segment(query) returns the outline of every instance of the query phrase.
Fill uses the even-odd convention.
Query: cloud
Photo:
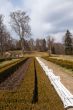
[[[7,16],[5,22],[8,22],[9,19],[8,16],[10,12],[10,11],[18,9],[21,9],[27,12],[27,13],[30,17],[31,19],[30,24],[32,32],[32,37],[35,38],[44,37],[50,35],[56,36],[55,37],[57,41],[61,41],[62,39],[62,37],[67,29],[70,29],[72,33],[73,31],[73,8],[72,3],[73,5],[73,0],[42,0],[44,1],[40,0],[21,0],[21,4],[19,1],[19,0],[18,1],[17,5],[16,6],[16,1],[14,4],[14,0],[2,0],[0,4],[1,9],[0,10],[3,10],[1,11],[0,12],[1,12]]]
[[[73,11],[73,5],[72,7],[73,1],[71,0],[47,0],[41,1],[43,0],[36,0],[34,3],[34,0],[26,0],[25,5],[26,8],[27,6],[27,10],[30,10],[31,26],[33,35],[36,39],[38,36],[38,38],[43,36],[44,38],[44,36],[53,35],[57,36],[58,37],[54,37],[59,41],[61,41],[62,37],[61,37],[66,30],[68,29],[72,30],[73,28],[73,14],[72,9]]]
[[[17,6],[14,6],[13,2],[12,4],[12,0],[1,0],[0,3],[0,15],[1,13],[4,17],[4,23],[7,27],[8,31],[10,31],[10,32],[15,39],[18,39],[18,37],[12,30],[10,26],[10,13],[15,10],[21,9],[21,8]]]

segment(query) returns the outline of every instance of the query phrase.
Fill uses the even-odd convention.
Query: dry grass
[[[24,52],[24,57],[29,57],[42,56],[47,56],[48,54],[48,52],[44,52],[32,51],[28,51]],[[18,55],[22,54],[22,51],[18,50],[16,51],[8,51],[12,54],[20,54]]]
[[[52,55],[53,58],[61,59],[66,60],[73,61],[73,55]]]
[[[5,66],[14,62],[18,61],[20,59],[11,59],[13,60],[8,61],[10,60],[6,61],[0,62],[0,68],[4,67]]]
[[[46,52],[41,52],[33,51],[35,52],[31,52],[27,53],[27,51],[24,55],[24,57],[37,57],[48,56],[48,53]]]
[[[64,107],[60,99],[55,90],[52,86],[49,80],[48,79],[48,78],[45,74],[40,66],[36,60],[36,69],[37,73],[38,85],[38,100],[37,105],[36,103],[33,107],[33,110],[64,110]]]
[[[22,82],[20,86],[16,90],[12,91],[4,90],[6,91],[0,90],[0,110],[64,110],[63,104],[62,103],[54,88],[52,86],[50,82],[40,66],[36,60],[35,63],[36,69],[37,85],[37,91],[38,91],[36,95],[37,95],[38,99],[36,103],[32,103],[32,100],[35,93],[34,92],[36,82],[35,81],[34,60],[33,58],[29,66],[29,68],[26,73],[25,76],[25,77]]]
[[[31,63],[27,72],[23,81],[22,82],[21,86],[15,91],[2,91],[1,89],[0,94],[0,110],[30,110],[31,108],[32,99],[33,95],[34,83],[34,63],[32,60],[32,63]]]
[[[49,61],[59,65],[67,69],[71,69],[69,70],[73,71],[73,60],[66,59],[64,58],[52,57],[46,56],[48,57],[42,57],[45,59]]]

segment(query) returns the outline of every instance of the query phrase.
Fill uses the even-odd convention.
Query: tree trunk
[[[21,43],[22,52],[24,55],[24,40],[22,38]]]
[[[1,56],[3,56],[3,47],[2,36],[1,39]]]

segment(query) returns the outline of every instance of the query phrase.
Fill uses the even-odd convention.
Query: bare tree
[[[24,38],[28,37],[30,34],[31,30],[29,24],[29,20],[30,20],[29,16],[26,15],[26,12],[19,10],[16,11],[11,13],[10,15],[11,21],[11,25],[14,30],[20,38],[22,51],[24,52]]]
[[[49,51],[49,55],[51,55],[52,51],[52,49],[54,42],[54,38],[53,37],[49,37],[47,41]]]
[[[5,38],[4,34],[5,36],[5,30],[6,32],[5,27],[3,23],[3,15],[0,15],[0,45],[1,55],[3,55],[3,46],[4,48],[3,44],[4,45]]]
[[[31,38],[28,42],[31,52],[32,51],[34,50],[34,39]]]
[[[44,39],[36,39],[36,45],[35,46],[37,51],[42,51],[43,52],[47,50],[46,45],[46,40]]]
[[[40,51],[41,50],[41,46],[40,39],[36,39],[36,46],[35,46],[37,51]]]

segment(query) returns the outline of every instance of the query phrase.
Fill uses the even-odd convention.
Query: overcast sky
[[[33,39],[34,38],[44,38],[46,36],[50,35],[55,37],[56,41],[61,41],[67,29],[69,29],[73,34],[73,0],[0,0],[0,14],[3,14],[5,17],[4,22],[7,26],[10,31],[11,31],[9,24],[9,16],[10,12],[15,11],[13,10],[18,10],[20,9],[26,11],[28,15],[29,15],[31,19],[30,24],[32,32]],[[18,38],[16,35],[13,37]]]

